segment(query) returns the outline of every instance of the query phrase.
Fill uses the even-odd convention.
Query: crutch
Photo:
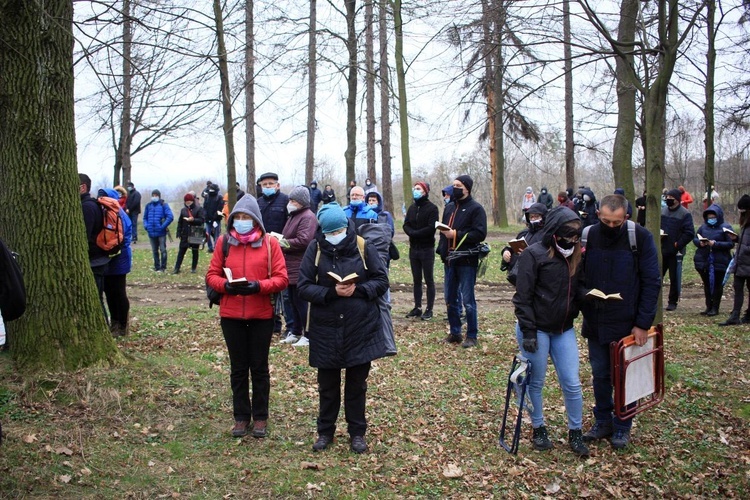
[[[530,361],[520,355],[515,355],[510,370],[507,387],[504,412],[500,431],[499,440],[500,445],[507,451],[513,454],[517,454],[520,439],[525,399],[531,371],[531,365]],[[518,413],[514,429],[512,442],[509,447],[505,439],[507,423],[509,410],[511,405],[511,399],[513,396],[518,405]],[[531,412],[531,406],[527,402],[526,406]]]

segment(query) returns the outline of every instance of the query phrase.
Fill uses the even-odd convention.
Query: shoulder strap
[[[223,258],[222,263],[222,267],[224,267],[228,256],[229,250],[228,234],[225,234],[222,240],[222,256]]]
[[[584,249],[586,247],[588,234],[591,227],[590,225],[584,228],[582,232],[581,240],[581,245]]]
[[[357,245],[365,270],[367,270],[367,267],[365,257],[365,239],[357,234]]]
[[[268,236],[267,235],[266,239],[268,254],[268,277],[271,278],[272,274],[272,266],[271,247],[270,240]]]
[[[628,235],[629,243],[631,250],[634,254],[638,253],[638,249],[636,237],[636,230],[635,223],[631,220],[626,220]]]

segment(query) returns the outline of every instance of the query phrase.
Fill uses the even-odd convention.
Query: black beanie
[[[742,194],[744,195],[738,200],[737,206],[738,210],[750,210],[750,195],[746,194]]]
[[[465,186],[469,193],[471,193],[473,186],[473,182],[472,178],[468,175],[464,174],[457,177],[455,179],[459,181]]]
[[[682,194],[680,190],[678,189],[672,189],[667,192],[667,196],[671,196],[672,197],[679,202],[681,201]]]

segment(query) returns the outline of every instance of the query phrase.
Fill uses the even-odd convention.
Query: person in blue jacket
[[[167,252],[166,241],[168,226],[173,222],[174,217],[169,205],[162,199],[159,189],[154,189],[151,194],[151,201],[146,205],[143,218],[144,222],[144,228],[148,234],[151,245],[154,263],[154,270],[157,272],[165,272],[167,265]]]
[[[731,260],[731,251],[734,247],[734,243],[724,228],[731,230],[731,225],[724,222],[724,216],[722,208],[717,204],[711,204],[703,213],[704,224],[700,226],[692,242],[697,247],[694,257],[694,265],[700,276],[703,283],[706,309],[699,314],[707,316],[714,316],[718,315],[723,290],[722,281]]]
[[[129,334],[129,313],[130,305],[127,293],[126,277],[132,268],[132,251],[131,247],[133,232],[133,227],[130,217],[122,208],[119,213],[123,224],[124,239],[120,253],[110,259],[108,269],[104,277],[104,292],[110,317],[110,330],[113,337],[123,336]],[[119,193],[111,189],[101,189],[97,192],[99,197],[109,197],[115,199],[119,199]]]

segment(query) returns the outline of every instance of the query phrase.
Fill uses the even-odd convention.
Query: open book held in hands
[[[701,242],[705,241],[709,241],[709,239],[704,237],[699,233],[696,233],[696,235],[697,239]]]
[[[731,237],[735,238],[739,235],[731,229],[726,227],[723,227],[722,230],[726,233],[728,233]]]
[[[233,285],[244,285],[248,283],[248,281],[245,277],[237,278],[233,278],[232,272],[230,268],[223,268],[223,269],[229,283]]]
[[[513,239],[508,242],[510,247],[514,253],[519,253],[523,250],[528,247],[528,243],[526,241],[524,237]]]
[[[594,288],[589,291],[585,296],[590,296],[598,298],[605,300],[623,300],[619,292],[618,293],[606,294],[598,289]]]
[[[268,235],[275,238],[279,241],[281,247],[284,248],[289,248],[290,246],[288,242],[284,237],[282,234],[276,232],[270,231],[272,232],[268,232]]]
[[[449,226],[438,221],[436,221],[435,224],[435,228],[441,231],[451,230],[452,228]]]
[[[342,277],[337,274],[333,272],[329,271],[327,274],[332,278],[337,281],[338,284],[346,284],[355,283],[359,278],[357,273],[352,273],[346,276]]]

